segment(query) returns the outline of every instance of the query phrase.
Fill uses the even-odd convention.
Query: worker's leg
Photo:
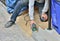
[[[10,19],[5,26],[7,27],[7,28],[11,26],[15,23],[16,19],[19,14],[18,12],[22,9],[20,8],[23,8],[25,5],[26,7],[28,2],[22,1],[23,0],[19,1],[18,1],[15,7],[13,14]]]
[[[22,4],[19,2],[16,7],[14,11],[12,17],[11,15],[11,19],[12,21],[16,21],[16,19],[19,14],[20,11],[20,15],[22,11],[20,10],[24,7],[27,7],[27,4],[23,3]],[[20,4],[21,4],[21,5],[20,6]]]

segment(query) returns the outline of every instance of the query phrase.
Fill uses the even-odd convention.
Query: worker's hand
[[[44,20],[47,20],[48,18],[47,14],[45,13],[44,12],[41,16],[41,18],[44,18]]]
[[[38,29],[36,25],[35,21],[31,20],[31,23],[30,21],[32,31],[38,31]]]
[[[31,24],[36,24],[34,20],[31,20],[30,23],[31,27],[33,25]]]

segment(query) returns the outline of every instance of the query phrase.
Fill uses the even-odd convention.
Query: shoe
[[[12,25],[16,23],[12,21],[8,21],[5,25],[6,28],[8,28],[12,26]]]
[[[37,31],[38,30],[36,26],[37,25],[33,23],[32,26],[32,31]]]

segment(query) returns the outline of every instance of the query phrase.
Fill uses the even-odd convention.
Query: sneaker
[[[12,25],[16,23],[12,21],[8,21],[5,25],[6,28],[8,28],[12,26]]]

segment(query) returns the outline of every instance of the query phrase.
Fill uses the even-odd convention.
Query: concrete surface
[[[6,12],[6,9],[4,5],[0,2],[0,41],[33,41],[35,40],[31,37],[26,36],[17,24],[14,25],[10,28],[6,28],[4,27],[5,23],[9,20],[10,15]]]
[[[18,25],[16,24],[9,28],[5,28],[4,26],[7,21],[8,21],[10,16],[6,11],[6,7],[0,2],[0,41],[60,41],[60,35],[58,35],[56,31],[54,29],[50,31],[44,30],[40,28],[39,28],[38,32],[32,32],[32,36],[30,37],[26,36],[26,35]]]

